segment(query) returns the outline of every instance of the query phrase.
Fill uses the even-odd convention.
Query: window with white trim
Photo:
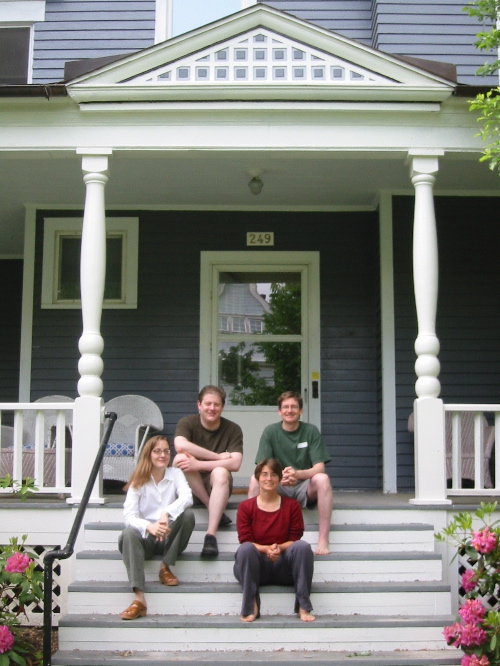
[[[0,85],[15,85],[32,83],[33,44],[34,40],[34,24],[45,20],[45,0],[0,0]]]
[[[42,273],[42,308],[67,309],[81,308],[80,285],[80,251],[83,219],[79,218],[45,218],[44,230],[43,262]],[[113,309],[128,308],[137,308],[138,237],[138,218],[126,217],[106,218],[106,272],[103,308]]]
[[[156,0],[156,27],[155,42],[158,43],[202,26],[256,4],[258,0]]]

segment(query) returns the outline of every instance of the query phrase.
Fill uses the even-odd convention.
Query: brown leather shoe
[[[159,575],[159,579],[161,583],[167,586],[178,586],[179,582],[176,576],[173,574],[169,568],[169,566],[162,563],[160,568]]]
[[[120,616],[122,620],[133,620],[138,617],[142,617],[146,616],[147,612],[147,607],[138,600],[134,600],[131,604]]]

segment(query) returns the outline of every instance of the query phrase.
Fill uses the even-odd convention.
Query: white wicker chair
[[[115,412],[117,416],[105,454],[103,464],[103,478],[112,480],[127,481],[134,469],[142,447],[152,432],[162,432],[164,425],[163,417],[159,407],[151,400],[141,395],[122,395],[109,400],[105,405],[105,412]]]
[[[8,426],[2,425],[1,428],[1,448],[12,448],[14,441],[14,429],[12,426]]]

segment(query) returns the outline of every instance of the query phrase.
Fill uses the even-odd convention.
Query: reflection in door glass
[[[238,334],[288,334],[301,335],[301,287],[299,274],[292,274],[294,280],[290,279],[286,282],[247,282],[244,275],[221,273],[219,283],[219,300],[218,304],[219,324],[219,333]]]
[[[234,405],[276,405],[277,396],[285,390],[301,390],[301,342],[266,339],[262,342],[250,342],[242,338],[249,335],[284,336],[301,334],[301,285],[299,273],[276,273],[270,274],[246,273],[219,273],[218,325],[218,371],[219,383],[225,387],[228,395],[228,403]],[[230,334],[232,339],[223,339]]]
[[[300,392],[301,388],[301,342],[269,342],[255,343],[220,341],[218,347],[219,383],[226,390],[228,398],[228,405],[276,405],[278,396],[285,391],[292,390]]]

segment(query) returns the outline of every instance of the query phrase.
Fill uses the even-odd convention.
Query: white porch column
[[[410,152],[410,172],[415,191],[413,250],[414,285],[418,327],[418,333],[415,343],[417,358],[415,365],[417,380],[415,385],[417,397],[414,403],[415,497],[411,502],[417,504],[447,504],[446,491],[445,438],[443,402],[439,397],[441,387],[439,380],[440,364],[438,358],[440,346],[435,330],[438,290],[438,250],[433,195],[433,188],[438,170],[438,158],[441,153],[425,154]]]
[[[103,364],[101,356],[104,346],[100,328],[104,292],[106,259],[106,235],[104,190],[108,179],[107,174],[109,149],[90,151],[83,149],[76,151],[82,155],[82,167],[86,192],[82,234],[80,275],[83,331],[79,341],[79,349],[81,356],[78,366],[80,377],[78,384],[79,396],[75,402],[73,426],[72,477],[72,496],[67,502],[78,503],[81,499],[100,444],[104,410],[102,398],[103,384],[101,378]],[[99,473],[90,498],[90,502],[103,502],[102,493],[102,477]]]

